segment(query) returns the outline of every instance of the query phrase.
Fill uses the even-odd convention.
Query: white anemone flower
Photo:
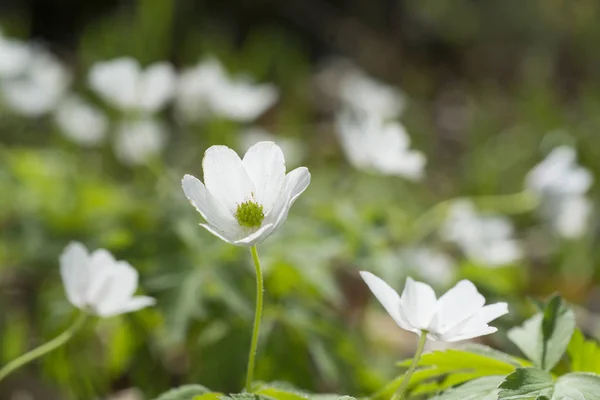
[[[337,132],[346,155],[355,168],[370,171],[375,171],[381,174],[399,176],[412,180],[420,180],[423,176],[426,159],[422,152],[410,149],[410,138],[403,126],[397,122],[386,122],[379,117],[367,116],[357,118],[350,113],[344,112],[337,116]]]
[[[60,257],[60,272],[68,300],[74,306],[84,311],[103,317],[109,317],[138,310],[155,304],[155,299],[145,296],[134,296],[138,283],[138,271],[125,261],[117,261],[107,250],[99,249],[89,253],[85,246],[78,242],[71,242],[65,249]]]
[[[585,234],[588,228],[588,223],[592,208],[591,202],[585,197],[594,182],[591,172],[577,164],[577,152],[570,146],[561,146],[556,148],[541,162],[532,169],[527,176],[525,184],[526,188],[539,196],[541,203],[541,213],[545,219],[549,220],[552,227],[560,236],[567,238],[576,238]]]
[[[435,341],[453,342],[470,339],[496,332],[497,328],[487,325],[492,321],[508,313],[508,304],[503,302],[485,305],[485,299],[471,282],[467,280],[462,280],[437,300],[433,289],[427,284],[408,278],[401,296],[383,280],[369,272],[361,271],[361,276],[376,297],[396,323],[402,328],[420,335],[425,332],[428,339]]]
[[[219,116],[239,122],[248,122],[257,118],[276,102],[279,96],[279,90],[272,84],[256,84],[246,76],[240,76],[230,77],[217,59],[209,58],[196,66],[185,70],[181,74],[177,90],[176,106],[179,113],[185,120],[195,122],[209,115]]]
[[[522,258],[523,252],[519,242],[513,239],[514,227],[508,218],[498,215],[479,215],[471,201],[458,201],[451,206],[448,217],[441,229],[440,233],[444,239],[454,243],[464,252],[466,256],[474,261],[490,267],[497,267],[512,263]]]
[[[167,143],[167,135],[164,127],[161,123],[151,119],[141,119],[122,122],[117,130],[114,144],[116,157],[123,163],[129,165],[138,165],[146,163],[149,159],[157,155],[163,150]]]
[[[88,78],[90,87],[102,97],[108,103],[122,111],[141,111],[147,113],[155,113],[164,108],[174,95],[176,83],[176,74],[172,65],[166,62],[157,62],[143,69],[137,60],[129,57],[123,57],[108,61],[96,63],[90,70]]]
[[[28,43],[20,40],[7,38],[3,36],[0,31],[0,78],[3,79],[14,77],[24,70],[25,70],[30,60],[31,54],[31,48]]]
[[[93,146],[98,144],[105,138],[108,125],[108,121],[103,112],[87,103],[77,95],[72,95],[59,105],[54,114],[55,120],[63,135],[72,141],[83,146]]]
[[[4,100],[11,110],[18,114],[30,117],[38,117],[52,111],[59,103],[66,91],[71,79],[70,73],[54,55],[41,47],[32,47],[26,64],[19,74],[3,81],[2,86],[2,93]]]
[[[360,115],[372,116],[384,119],[395,118],[399,116],[405,107],[405,97],[401,90],[393,86],[374,79],[350,61],[342,58],[335,58],[327,61],[317,74],[317,84],[324,93],[340,102],[342,107]]]
[[[231,149],[225,146],[212,146],[205,153],[203,161],[204,183],[190,175],[185,175],[182,181],[182,187],[187,198],[207,222],[201,226],[228,243],[245,246],[251,246],[261,242],[282,225],[287,217],[290,208],[298,197],[309,185],[311,176],[307,168],[301,167],[293,170],[287,174],[282,150],[274,142],[259,142],[250,148],[242,159]]]

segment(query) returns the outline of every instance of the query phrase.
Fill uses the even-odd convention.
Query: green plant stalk
[[[263,306],[263,278],[259,259],[256,246],[255,245],[251,247],[251,251],[256,271],[256,305],[254,323],[250,349],[247,368],[245,391],[251,392],[252,386],[256,355],[262,314]]]
[[[402,382],[398,390],[391,400],[400,400],[404,399],[404,395],[408,387],[411,378],[417,366],[423,352],[425,344],[427,340],[427,331],[422,330],[415,354],[412,362],[409,368],[403,377]]]
[[[36,359],[45,355],[61,346],[71,339],[77,331],[81,329],[84,323],[87,318],[87,314],[85,312],[81,312],[75,320],[65,331],[55,338],[48,342],[43,344],[36,348],[22,355],[10,362],[0,369],[0,382],[12,372],[26,364]]]

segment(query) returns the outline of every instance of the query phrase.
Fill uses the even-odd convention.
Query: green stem
[[[252,246],[251,251],[256,271],[256,306],[253,331],[248,362],[245,389],[247,392],[251,392],[257,347],[263,306],[263,278],[259,259],[256,246]]]
[[[56,349],[64,344],[73,337],[76,332],[80,330],[87,318],[87,313],[81,312],[72,324],[65,331],[55,338],[48,342],[24,354],[10,362],[0,369],[0,381],[1,381],[12,372],[26,364]]]
[[[404,398],[404,394],[409,385],[410,379],[414,372],[417,366],[423,352],[425,344],[427,340],[427,331],[422,330],[415,354],[412,362],[409,368],[403,377],[402,382],[397,392],[392,398],[392,400],[401,400]]]

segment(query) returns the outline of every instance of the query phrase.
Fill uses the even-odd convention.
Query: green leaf
[[[227,396],[223,396],[222,395],[221,400],[229,399],[236,400],[273,400],[273,398],[269,396],[259,394],[251,393],[233,393],[235,394],[230,394]]]
[[[309,399],[309,395],[300,391],[288,389],[284,389],[276,387],[271,386],[267,386],[260,389],[256,393],[274,398],[278,400],[304,400]]]
[[[530,399],[533,400],[546,396],[549,400],[552,393],[554,383],[550,374],[543,370],[536,368],[518,368],[516,371],[506,377],[499,387],[501,389],[498,395],[498,400],[515,400],[519,399],[526,400]]]
[[[547,303],[543,312],[535,315],[524,323],[521,327],[515,327],[508,332],[509,339],[537,366],[547,371],[551,370],[562,357],[568,345],[573,332],[575,328],[575,317],[573,312],[563,301],[559,296],[554,296]]]
[[[600,348],[596,342],[592,340],[586,340],[580,330],[577,328],[571,338],[567,351],[571,361],[571,370],[574,372],[589,372],[600,373]]]
[[[600,400],[600,375],[589,373],[572,373],[560,377],[556,384],[554,394],[551,400]]]
[[[211,393],[211,391],[205,387],[201,385],[195,384],[187,385],[177,388],[172,389],[162,394],[154,400],[194,400],[197,396]]]
[[[498,400],[499,386],[504,380],[504,376],[489,376],[487,377],[479,378],[466,383],[459,387],[450,389],[443,393],[430,399],[432,400]]]
[[[535,368],[520,368],[506,378],[506,379],[500,386],[500,391],[498,395],[498,400],[600,400],[600,375],[580,372],[564,375],[554,382],[551,375],[545,371]]]
[[[429,394],[439,392],[459,384],[478,378],[497,375],[506,376],[512,372],[518,367],[526,366],[526,364],[514,358],[509,355],[482,345],[470,345],[462,348],[431,352],[423,355],[418,364],[418,368],[410,379],[409,388],[413,394]],[[390,397],[399,387],[403,379],[402,375],[387,384],[384,388],[373,395],[374,399],[385,399]],[[397,365],[407,368],[413,360],[409,359],[401,362]]]

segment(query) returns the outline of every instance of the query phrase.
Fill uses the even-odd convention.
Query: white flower
[[[156,62],[143,70],[137,60],[129,57],[123,57],[108,61],[96,63],[90,70],[88,78],[90,87],[95,91],[106,101],[122,111],[140,111],[148,113],[154,113],[163,109],[174,94],[176,83],[176,75],[172,66],[166,62]]]
[[[155,300],[150,297],[134,295],[138,285],[138,272],[128,263],[124,261],[116,261],[110,253],[102,248],[89,253],[81,243],[72,242],[65,249],[60,257],[60,270],[67,297],[73,306],[103,317],[109,317],[138,310],[155,304]]]
[[[295,166],[300,164],[306,156],[306,149],[301,141],[294,138],[276,136],[265,130],[259,127],[251,127],[240,133],[240,148],[245,152],[256,143],[262,141],[272,141],[277,143],[283,151],[287,166]]]
[[[557,214],[553,215],[552,222],[552,226],[559,235],[565,238],[574,239],[580,237],[587,232],[593,209],[591,201],[583,196],[573,196],[565,199],[561,202]]]
[[[377,117],[384,119],[399,117],[405,106],[405,96],[399,89],[387,84],[378,81],[369,76],[358,67],[347,60],[341,59],[334,59],[329,61],[317,76],[317,82],[325,93],[332,97],[339,99],[343,108],[347,109],[362,116]]]
[[[70,82],[70,74],[67,70],[52,54],[41,48],[31,48],[31,53],[23,70],[18,74],[2,82],[2,92],[4,100],[13,111],[19,114],[32,117],[38,117],[54,109],[64,94]]]
[[[221,116],[239,122],[248,122],[255,119],[275,103],[279,95],[278,90],[272,84],[255,84],[246,76],[229,77],[227,73],[216,59],[210,58],[189,69],[183,71],[178,84],[176,106],[180,115],[187,121],[197,121],[209,115]]]
[[[592,210],[591,203],[585,197],[586,192],[590,189],[593,183],[593,176],[589,171],[577,164],[577,155],[575,149],[567,146],[560,146],[552,151],[544,160],[533,168],[527,176],[525,186],[541,198],[541,212],[544,217],[549,220],[552,226],[559,235],[569,238],[575,238],[584,234],[588,227],[587,221]]]
[[[273,142],[259,142],[250,148],[242,159],[232,150],[225,146],[212,146],[205,153],[203,161],[204,183],[190,175],[185,175],[182,181],[182,187],[187,198],[208,223],[201,225],[216,236],[229,243],[250,246],[262,241],[282,225],[287,217],[290,207],[310,183],[310,174],[307,168],[300,167],[286,174],[284,157],[280,148]]]
[[[518,242],[512,238],[514,231],[513,225],[507,218],[497,215],[481,215],[477,214],[472,203],[468,201],[458,201],[451,206],[448,217],[440,232],[444,239],[456,243],[467,256],[473,260],[492,267],[509,264],[522,258],[522,250]]]
[[[105,137],[108,124],[107,118],[101,111],[85,102],[79,96],[73,95],[61,103],[55,111],[55,119],[62,133],[68,138],[74,142],[84,146],[94,146],[101,142]]]
[[[441,252],[428,248],[422,248],[418,248],[407,250],[402,253],[402,264],[419,274],[423,278],[435,285],[444,286],[448,285],[454,280],[456,273],[456,267],[454,261],[447,255]]]
[[[400,176],[413,180],[417,180],[422,178],[426,160],[422,152],[409,149],[410,138],[402,125],[396,121],[387,123],[378,117],[368,117],[356,118],[350,113],[341,113],[337,118],[337,131],[341,140],[342,146],[349,160],[356,168],[366,170],[374,170],[382,174]]]
[[[152,157],[160,153],[166,145],[166,140],[167,136],[163,125],[151,119],[141,119],[143,120],[123,121],[116,132],[115,145],[115,152],[118,159],[124,163],[130,165],[137,165],[145,163]]]
[[[0,78],[6,79],[7,78],[13,78],[26,68],[30,60],[31,54],[31,49],[28,43],[18,40],[5,38],[0,31]]]
[[[361,271],[361,276],[375,296],[398,325],[402,328],[420,335],[422,331],[426,331],[429,340],[451,342],[474,338],[496,332],[497,328],[487,325],[493,320],[508,313],[507,303],[502,302],[489,305],[485,305],[485,298],[478,292],[476,287],[468,280],[461,281],[438,299],[433,289],[427,284],[407,278],[405,287],[401,297],[397,292],[381,279],[369,272]]]

